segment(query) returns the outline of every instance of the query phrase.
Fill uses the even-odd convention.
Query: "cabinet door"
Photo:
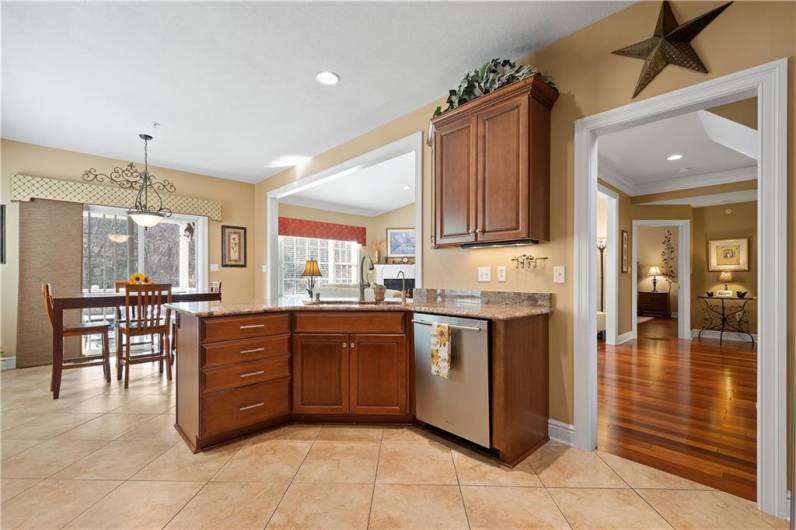
[[[478,241],[496,241],[529,238],[529,168],[528,95],[522,95],[490,107],[477,115],[478,145],[478,164],[477,171],[478,193],[478,223],[477,230]]]
[[[435,245],[441,245],[473,242],[477,239],[475,233],[476,211],[476,117],[464,118],[442,126],[435,131],[434,140],[434,203]]]
[[[343,414],[348,412],[349,357],[348,352],[348,334],[294,334],[293,339],[293,411],[297,413],[318,414]]]
[[[404,335],[378,334],[351,334],[350,349],[351,374],[350,379],[350,412],[358,414],[405,414],[408,410],[408,404],[406,339]]]

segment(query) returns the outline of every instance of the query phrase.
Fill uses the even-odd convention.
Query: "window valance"
[[[133,204],[135,197],[135,191],[118,187],[86,182],[25,175],[17,175],[12,176],[11,189],[11,201],[29,201],[36,198],[105,206],[128,208]],[[176,213],[205,216],[214,221],[222,221],[222,205],[220,201],[196,198],[172,194],[163,194],[163,205]]]
[[[366,243],[366,227],[308,220],[284,217],[279,216],[279,235],[298,237],[326,239],[345,241],[354,241],[364,246]]]

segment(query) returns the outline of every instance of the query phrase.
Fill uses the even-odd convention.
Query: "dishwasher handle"
[[[452,324],[447,324],[449,328],[454,329],[468,331],[473,331],[478,332],[482,331],[482,328],[478,326],[464,326]],[[412,322],[416,324],[431,326],[433,324],[430,322],[421,321],[413,319]]]

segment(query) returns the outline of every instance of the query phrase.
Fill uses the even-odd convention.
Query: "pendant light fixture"
[[[109,174],[99,173],[93,168],[85,171],[82,177],[85,181],[103,183],[107,181],[118,185],[120,188],[134,190],[136,194],[134,204],[127,212],[129,217],[138,225],[148,228],[156,225],[164,218],[172,215],[172,211],[168,208],[164,207],[161,192],[173,193],[177,190],[172,183],[165,179],[159,180],[148,172],[148,142],[154,138],[150,135],[142,133],[138,135],[144,142],[144,159],[145,167],[143,172],[139,171],[132,162],[124,168],[116,167]]]

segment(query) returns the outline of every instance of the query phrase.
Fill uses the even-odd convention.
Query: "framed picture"
[[[749,238],[740,238],[736,239],[708,240],[708,271],[749,271]]]
[[[5,206],[4,204],[0,204],[0,264],[6,264],[6,239]]]
[[[387,258],[414,258],[416,251],[416,234],[414,228],[389,228],[386,230],[387,250]]]
[[[222,267],[246,267],[246,228],[244,227],[222,225],[221,230],[222,243],[221,248],[222,253],[221,264]]]
[[[627,230],[621,230],[621,273],[629,273],[629,236]]]

